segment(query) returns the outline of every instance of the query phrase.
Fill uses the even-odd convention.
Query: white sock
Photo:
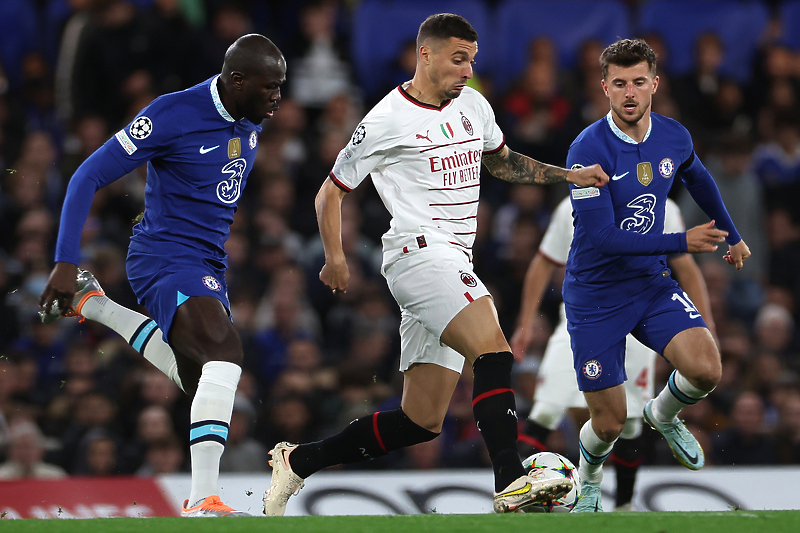
[[[579,465],[579,473],[582,481],[595,484],[599,484],[603,478],[603,472],[602,467],[605,460],[610,453],[616,440],[609,442],[605,442],[598,437],[593,429],[591,418],[583,426],[580,431],[580,436],[579,443],[581,455]]]
[[[188,506],[193,507],[206,497],[218,494],[219,461],[224,449],[232,413],[234,400],[242,368],[233,363],[221,361],[212,361],[204,364],[196,393],[191,406],[190,450],[192,475],[191,489]]]
[[[81,314],[88,319],[95,321],[104,325],[115,331],[128,341],[131,346],[184,390],[181,380],[178,373],[177,364],[173,351],[168,344],[164,342],[162,333],[153,320],[135,311],[129,309],[118,304],[106,296],[89,298],[84,304],[81,310]]]
[[[694,404],[707,396],[710,391],[703,391],[694,386],[683,376],[676,369],[670,376],[667,384],[654,400],[652,406],[653,415],[657,423],[664,424],[671,422],[684,407]]]

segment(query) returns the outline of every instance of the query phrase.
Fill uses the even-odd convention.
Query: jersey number
[[[671,299],[674,301],[678,301],[684,306],[684,310],[689,314],[689,318],[693,319],[697,318],[701,316],[699,312],[689,297],[686,292],[683,292],[683,297],[676,293],[673,294]]]
[[[626,204],[630,209],[636,209],[632,216],[625,218],[620,224],[620,228],[624,230],[636,232],[644,234],[649,232],[655,224],[655,209],[657,201],[656,196],[652,194],[643,194]]]

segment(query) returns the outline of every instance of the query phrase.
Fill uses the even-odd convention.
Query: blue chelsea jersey
[[[223,106],[217,90],[217,76],[186,90],[161,96],[140,112],[128,127],[121,130],[106,143],[106,147],[127,173],[147,161],[147,179],[145,189],[145,208],[143,220],[134,227],[130,248],[149,253],[170,253],[176,244],[184,246],[204,257],[228,264],[224,247],[237,206],[256,155],[260,125],[255,125],[246,119],[234,120]]]
[[[567,271],[569,282],[565,281],[565,298],[577,296],[577,293],[567,294],[571,289],[578,291],[590,286],[593,293],[604,288],[619,289],[618,282],[626,280],[645,280],[666,270],[666,253],[678,253],[680,249],[678,234],[663,236],[665,213],[667,196],[682,165],[693,160],[693,147],[690,135],[684,127],[674,120],[652,113],[650,127],[643,141],[638,143],[622,132],[614,123],[610,114],[586,128],[571,145],[567,161],[567,166],[599,164],[610,177],[608,184],[601,188],[571,188],[571,198],[575,219],[574,237],[567,262]],[[587,227],[586,219],[599,213],[595,210],[605,210],[608,222],[618,229],[639,234],[663,237],[652,251],[653,255],[635,255],[602,253],[593,243],[590,233],[597,230],[595,218],[591,227]],[[664,247],[665,241],[675,249],[657,252]]]

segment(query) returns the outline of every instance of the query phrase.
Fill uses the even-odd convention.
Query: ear
[[[230,73],[230,80],[233,86],[240,90],[242,89],[245,81],[244,75],[239,72],[235,71]]]
[[[659,78],[660,77],[656,76],[653,81],[653,85],[652,94],[655,94],[657,90],[659,83]]]
[[[419,63],[427,65],[431,63],[431,56],[432,52],[429,46],[423,44],[418,51],[417,59]]]
[[[609,96],[608,88],[604,79],[602,80],[601,81],[601,85],[603,89],[604,93],[606,97],[610,97]]]

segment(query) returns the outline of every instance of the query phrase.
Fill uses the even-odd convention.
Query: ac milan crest
[[[461,280],[466,286],[471,287],[476,287],[477,283],[476,279],[470,274],[466,272],[461,272],[460,276]]]
[[[462,114],[461,119],[462,124],[464,128],[468,135],[472,136],[473,134],[473,128],[468,118]]]

